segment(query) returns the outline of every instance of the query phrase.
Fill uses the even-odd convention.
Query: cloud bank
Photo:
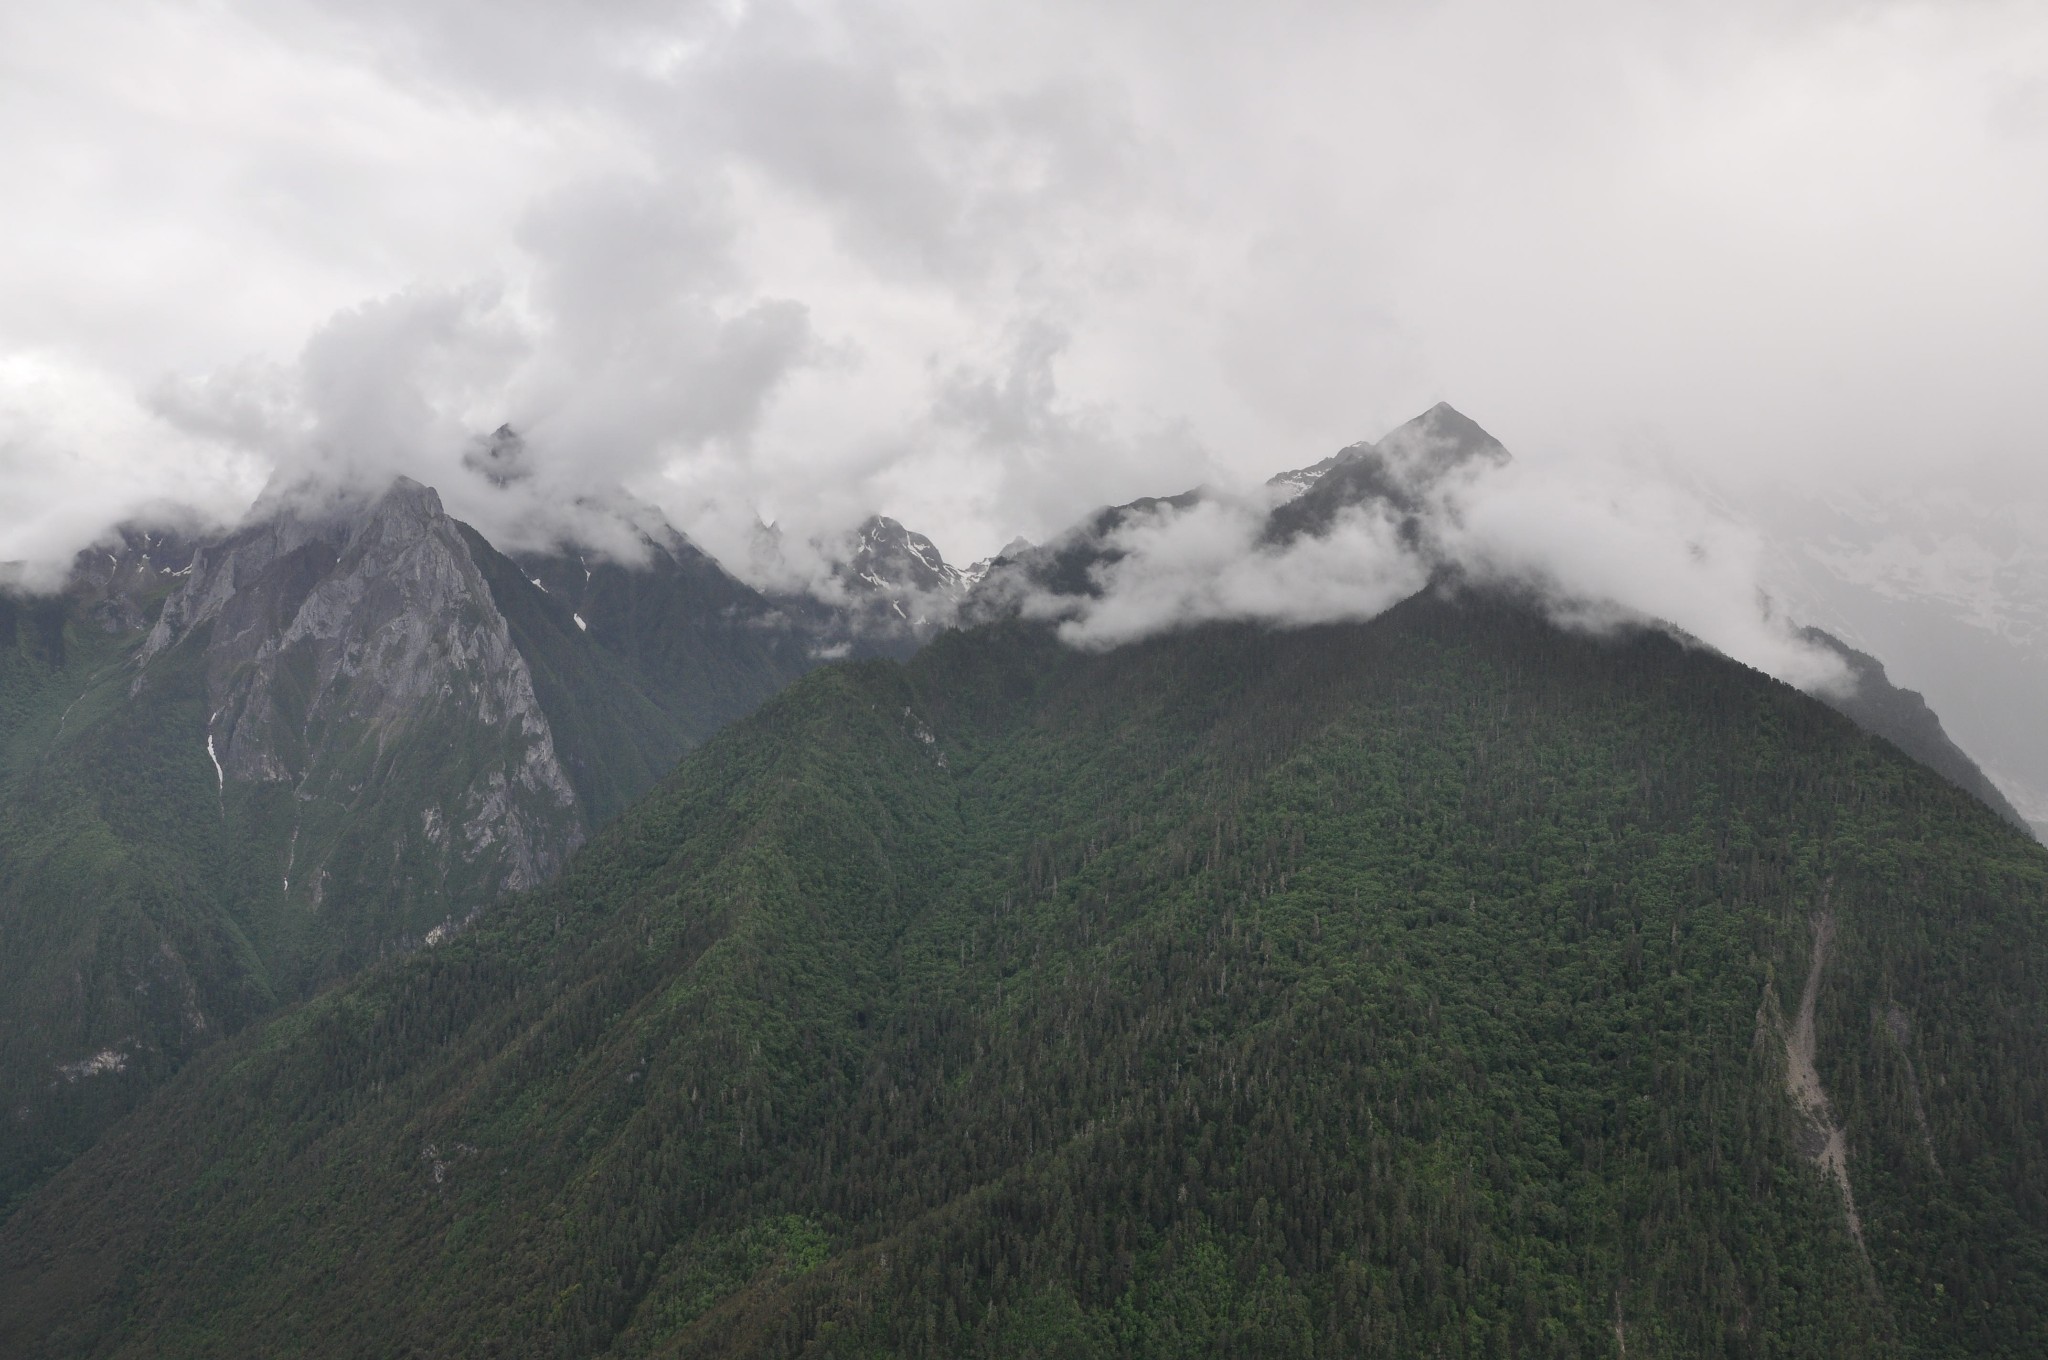
[[[1636,478],[1551,475],[1585,457],[1662,462],[1667,480],[1753,504],[1796,504],[1846,486],[1910,508],[1930,483],[2048,504],[2038,377],[2048,360],[2048,18],[2038,5],[1887,0],[1522,6],[1491,0],[1415,5],[1044,4],[1004,11],[915,0],[526,1],[116,0],[103,6],[10,6],[0,32],[0,553],[50,576],[107,522],[168,498],[232,520],[272,476],[370,480],[400,470],[439,486],[449,507],[509,544],[606,536],[616,520],[589,507],[624,486],[756,580],[823,580],[810,548],[878,510],[932,534],[961,561],[1055,533],[1096,506],[1199,483],[1238,487],[1449,397],[1478,411],[1528,463],[1442,531],[1469,571],[1546,574],[1559,601],[1609,599],[1791,674],[1771,618],[1748,602],[1754,545]],[[1132,556],[1158,568],[1073,628],[1108,639],[1175,615],[1241,616],[1278,597],[1337,618],[1406,579],[1369,515],[1299,560],[1245,538],[1251,511],[1216,507],[1205,521],[1131,526]],[[517,477],[486,442],[508,422],[520,437]],[[759,554],[763,521],[777,525],[782,553]]]
[[[0,19],[0,180],[10,205],[0,265],[0,371],[8,448],[0,556],[47,554],[69,492],[14,468],[66,456],[112,501],[133,484],[180,482],[218,515],[236,512],[276,464],[406,463],[445,481],[464,441],[509,420],[528,437],[538,477],[622,480],[728,550],[762,516],[806,536],[880,510],[938,530],[968,559],[1161,486],[1248,479],[1294,450],[1337,446],[1448,395],[1483,411],[1518,450],[1651,450],[1743,485],[1969,477],[2042,489],[2036,374],[2047,364],[2048,18],[2026,3],[1566,4],[1537,13],[1496,0],[1417,6],[1043,5],[1002,13],[913,0],[656,4],[141,3],[101,7],[15,7]],[[147,432],[116,456],[108,423]]]
[[[1642,626],[1666,628],[1807,690],[1834,691],[1852,681],[1837,655],[1809,643],[1768,590],[1766,547],[1757,532],[1694,496],[1613,463],[1540,466],[1480,459],[1404,476],[1402,433],[1380,447],[1408,508],[1380,499],[1345,506],[1315,531],[1275,540],[1273,510],[1286,495],[1270,486],[1251,492],[1207,491],[1191,504],[1157,503],[1127,517],[1101,539],[1105,559],[1090,570],[1094,594],[1057,593],[1013,583],[1022,613],[1057,620],[1061,637],[1077,647],[1108,647],[1210,620],[1251,621],[1286,627],[1369,619],[1431,584],[1512,589],[1533,598],[1562,626],[1596,632]]]

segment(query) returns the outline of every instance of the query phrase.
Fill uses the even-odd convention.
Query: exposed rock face
[[[1818,995],[1834,936],[1835,920],[1824,891],[1821,907],[1813,919],[1814,941],[1807,979],[1803,987],[1799,1009],[1791,1029],[1784,1035],[1787,1092],[1801,1119],[1802,1148],[1841,1193],[1847,1226],[1860,1251],[1865,1248],[1861,1220],[1856,1207],[1849,1167],[1849,1151],[1844,1131],[1837,1121],[1816,1067],[1817,1045],[1815,1021]]]
[[[510,893],[552,877],[587,833],[654,785],[686,750],[817,663],[802,631],[643,506],[622,507],[645,552],[614,561],[572,550],[516,562],[443,510],[434,492],[403,479],[372,495],[302,487],[268,493],[232,533],[129,527],[80,555],[61,594],[0,593],[0,893],[0,1183],[0,1204],[72,1155],[215,1039],[392,951],[440,943]],[[518,476],[518,450],[506,434],[483,448],[495,474]]]
[[[948,564],[930,539],[885,516],[872,516],[857,531],[854,550],[840,573],[842,580],[882,596],[894,598],[922,595],[956,599],[966,589],[962,571]]]
[[[800,594],[777,597],[776,603],[811,639],[816,656],[879,655],[906,658],[938,632],[955,622],[969,593],[988,566],[980,563],[972,574],[946,562],[933,541],[887,516],[871,516],[839,545],[824,545],[832,564],[832,599]]]
[[[584,826],[527,669],[464,538],[431,489],[401,478],[372,502],[331,501],[311,507],[283,502],[222,542],[199,549],[187,579],[169,598],[141,655],[136,691],[150,684],[152,663],[173,648],[202,650],[210,714],[206,735],[225,791],[235,783],[284,785],[298,804],[355,810],[396,799],[417,803],[390,820],[431,829],[445,819],[455,830],[435,848],[460,857],[487,889],[516,890],[543,881],[584,836]],[[395,759],[394,747],[421,740],[446,749],[434,772],[457,777],[419,783],[417,763]],[[320,896],[323,866],[294,856],[302,892]]]
[[[148,626],[148,607],[167,581],[186,575],[196,545],[190,536],[177,528],[126,524],[116,527],[106,539],[77,553],[64,589],[77,602],[83,617],[106,634],[130,633]]]
[[[1360,442],[1311,467],[1276,475],[1270,485],[1302,488],[1300,494],[1274,510],[1266,536],[1273,542],[1326,532],[1341,511],[1350,506],[1378,502],[1411,519],[1423,510],[1426,495],[1452,474],[1469,469],[1503,465],[1511,460],[1507,450],[1480,426],[1442,402],[1373,443]]]
[[[953,621],[973,582],[958,568],[946,562],[933,541],[887,516],[871,516],[856,530],[834,575],[846,598],[844,621],[852,636],[865,644],[861,650],[906,655]]]

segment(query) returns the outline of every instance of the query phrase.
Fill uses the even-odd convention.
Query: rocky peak
[[[350,525],[349,550],[372,541],[392,544],[401,544],[421,537],[444,525],[446,519],[438,493],[433,489],[401,475]]]
[[[203,740],[224,795],[232,785],[279,785],[291,789],[294,844],[304,816],[337,827],[365,811],[413,827],[502,890],[524,887],[544,879],[583,836],[583,825],[525,662],[457,523],[447,517],[434,490],[402,476],[375,494],[265,494],[240,528],[195,552],[191,573],[171,596],[140,656],[137,693],[178,656],[202,669],[209,713]],[[401,776],[394,752],[424,743],[444,753]],[[299,882],[317,885],[300,860]]]
[[[1282,541],[1306,534],[1324,534],[1341,512],[1353,506],[1377,504],[1411,522],[1423,513],[1429,494],[1455,473],[1502,465],[1511,460],[1507,450],[1480,426],[1447,404],[1440,403],[1374,442],[1359,442],[1310,467],[1277,474],[1268,485],[1301,490],[1274,511],[1266,531],[1269,541]]]
[[[1506,448],[1479,425],[1446,403],[1439,403],[1426,412],[1388,433],[1375,447],[1413,492],[1428,488],[1456,469],[1503,465],[1512,460]]]
[[[840,579],[852,593],[901,596],[907,594],[957,596],[967,588],[960,571],[946,562],[930,538],[910,530],[892,518],[876,515],[865,521],[855,533],[853,550],[839,571]]]
[[[887,516],[873,515],[837,545],[824,544],[834,588],[810,597],[779,596],[778,603],[812,635],[815,655],[832,657],[855,654],[908,655],[932,635],[953,621],[972,584],[958,568],[948,563],[930,539]]]

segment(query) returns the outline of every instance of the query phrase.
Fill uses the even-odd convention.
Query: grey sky
[[[578,476],[625,476],[689,521],[751,507],[803,527],[885,508],[964,558],[1058,526],[1092,503],[1300,464],[1450,398],[1527,458],[1591,451],[1675,464],[1719,483],[1913,485],[1932,475],[2039,495],[2048,340],[2048,10],[2038,4],[1039,5],[1012,12],[956,5],[301,3],[12,6],[0,18],[0,458],[0,556],[55,551],[107,495],[184,494],[230,512],[278,458],[396,460],[433,471],[456,431],[512,417]]]
[[[1759,581],[1804,582],[1813,609],[1852,619],[1865,598],[1933,598],[1958,619],[2038,615],[2044,584],[2022,525],[2048,523],[2048,7],[2038,3],[1080,4],[650,2],[115,2],[0,8],[0,559],[56,564],[119,513],[170,498],[231,518],[273,472],[414,474],[498,537],[539,533],[575,491],[624,482],[739,567],[757,513],[798,541],[882,510],[929,534],[957,561],[1060,528],[1094,505],[1206,483],[1245,487],[1449,400],[1497,434],[1520,460],[1485,552],[1559,572],[1611,572],[1649,607],[1742,634],[1734,619]],[[1689,575],[1636,569],[1659,534],[1734,543],[1704,605],[1688,606]],[[502,492],[463,469],[471,438],[509,419],[527,435],[536,477]],[[1766,520],[1786,571],[1730,523]],[[1216,583],[1250,601],[1292,578]],[[1902,642],[1905,679],[1939,677]]]

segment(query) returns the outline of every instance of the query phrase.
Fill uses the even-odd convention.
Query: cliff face
[[[197,553],[191,574],[169,598],[142,652],[133,694],[145,692],[161,656],[179,650],[196,653],[203,668],[208,714],[204,736],[224,802],[231,784],[288,789],[293,805],[291,840],[298,840],[310,813],[373,810],[426,841],[442,881],[459,865],[473,891],[515,891],[543,881],[587,832],[527,667],[467,542],[432,490],[403,478],[367,506],[282,510]],[[325,863],[292,854],[280,890],[322,900],[333,875]],[[424,741],[443,757],[426,782],[414,782],[402,748]],[[402,832],[393,855],[406,853]],[[283,886],[297,869],[297,887]]]
[[[209,536],[136,529],[82,554],[58,596],[0,595],[0,1205],[83,1148],[207,1044],[390,953],[439,944],[510,895],[546,882],[588,835],[666,775],[685,751],[816,664],[811,636],[646,510],[644,560],[629,565],[569,551],[515,562],[445,511],[433,490],[402,478],[374,495],[295,488],[267,494],[233,533]]]

